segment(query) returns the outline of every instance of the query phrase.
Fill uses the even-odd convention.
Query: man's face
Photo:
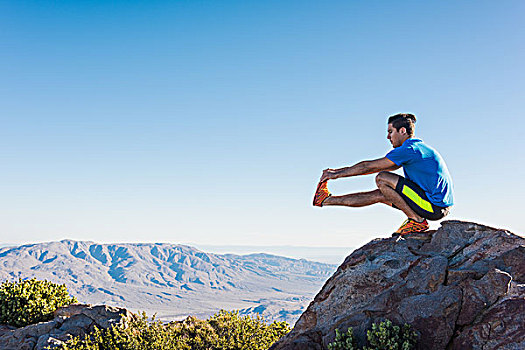
[[[388,124],[387,132],[388,132],[387,138],[391,143],[394,148],[400,147],[407,138],[406,129],[404,128],[400,128],[399,131],[390,124]]]

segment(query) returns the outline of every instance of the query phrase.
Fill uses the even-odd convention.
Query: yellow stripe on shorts
[[[431,203],[422,198],[414,191],[410,188],[405,185],[403,187],[402,193],[412,200],[415,203],[420,207],[425,210],[429,212],[433,212],[432,206]]]

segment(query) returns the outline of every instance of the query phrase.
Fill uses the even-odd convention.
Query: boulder
[[[42,350],[59,346],[71,336],[82,336],[92,331],[94,327],[101,328],[106,328],[129,321],[134,315],[126,309],[108,306],[104,305],[92,306],[88,304],[73,304],[69,306],[60,308],[55,311],[53,320],[18,328],[4,325],[0,325],[0,349],[5,350]]]
[[[326,283],[299,319],[291,332],[270,348],[274,350],[311,349],[327,349],[330,342],[334,341],[336,328],[343,331],[352,326],[360,347],[365,345],[366,331],[371,325],[389,319],[396,324],[409,323],[418,334],[417,349],[525,349],[525,243],[525,239],[506,230],[497,229],[470,222],[454,221],[444,221],[438,230],[409,236],[403,239],[394,237],[374,240],[353,252]]]

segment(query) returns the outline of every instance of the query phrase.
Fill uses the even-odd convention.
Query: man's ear
[[[405,127],[401,127],[399,130],[399,133],[404,134],[408,133],[407,132]]]

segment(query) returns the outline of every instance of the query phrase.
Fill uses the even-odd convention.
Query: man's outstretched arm
[[[322,182],[327,180],[331,180],[339,178],[347,177],[370,174],[375,173],[382,171],[393,171],[401,167],[397,165],[389,159],[385,157],[379,159],[360,162],[352,166],[336,169],[326,169],[324,170],[320,180]]]

